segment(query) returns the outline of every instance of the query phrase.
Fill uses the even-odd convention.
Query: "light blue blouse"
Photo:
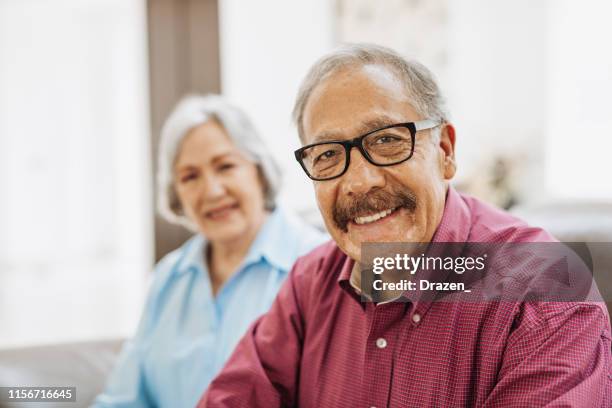
[[[157,264],[153,281],[139,326],[133,339],[126,342],[104,392],[95,399],[94,407],[194,407],[210,382],[219,371],[250,324],[259,316],[267,311],[296,258],[326,240],[327,236],[278,207],[267,219],[252,245],[243,263],[213,297],[204,255],[206,242],[201,235],[194,236],[179,248],[166,256]]]

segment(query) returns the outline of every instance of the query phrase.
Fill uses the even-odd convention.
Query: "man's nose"
[[[381,168],[368,162],[357,148],[352,148],[349,167],[342,178],[342,189],[344,194],[351,195],[356,195],[365,194],[373,190],[384,187],[385,183],[385,178]]]

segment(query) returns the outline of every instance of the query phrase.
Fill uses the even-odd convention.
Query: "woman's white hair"
[[[226,101],[222,96],[212,95],[188,95],[179,102],[167,119],[162,129],[159,143],[157,180],[158,210],[163,217],[170,222],[182,225],[192,230],[197,230],[195,223],[186,216],[176,192],[174,184],[174,167],[181,143],[190,130],[210,120],[215,120],[223,126],[233,143],[257,166],[263,181],[265,205],[268,210],[274,209],[276,196],[280,186],[280,171],[274,159],[266,148],[262,139],[244,112]]]

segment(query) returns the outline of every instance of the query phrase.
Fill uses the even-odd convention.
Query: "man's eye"
[[[391,136],[387,135],[385,136],[381,136],[376,139],[374,143],[377,144],[382,144],[393,143],[399,141],[400,139],[394,136]]]
[[[316,161],[325,160],[332,158],[337,155],[337,151],[333,150],[328,150],[317,156],[317,157]]]

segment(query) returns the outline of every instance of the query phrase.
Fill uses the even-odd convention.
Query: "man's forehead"
[[[408,98],[402,82],[396,73],[389,68],[379,64],[369,64],[360,66],[352,66],[341,68],[331,73],[313,89],[311,97],[331,96],[341,94],[343,97],[347,95],[357,96],[376,93],[385,95],[399,100]],[[344,103],[352,101],[344,99]]]
[[[382,64],[367,64],[360,67],[361,72],[367,75],[371,79],[376,82],[379,86],[388,87],[397,87],[397,85],[401,85],[401,81],[397,73],[387,66]]]
[[[371,117],[367,117],[355,118],[355,121],[345,126],[331,127],[312,134],[309,138],[309,143],[313,143],[330,140],[339,140],[351,138],[367,133],[371,131],[402,122],[406,119],[391,116],[386,113],[378,112],[371,112]]]
[[[347,138],[347,132],[355,138],[355,134],[367,132],[394,123],[411,121],[417,119],[411,105],[405,89],[395,73],[385,66],[377,65],[367,65],[363,66],[346,68],[332,74],[319,84],[313,91],[306,105],[303,118],[303,127],[306,144],[322,140]]]

